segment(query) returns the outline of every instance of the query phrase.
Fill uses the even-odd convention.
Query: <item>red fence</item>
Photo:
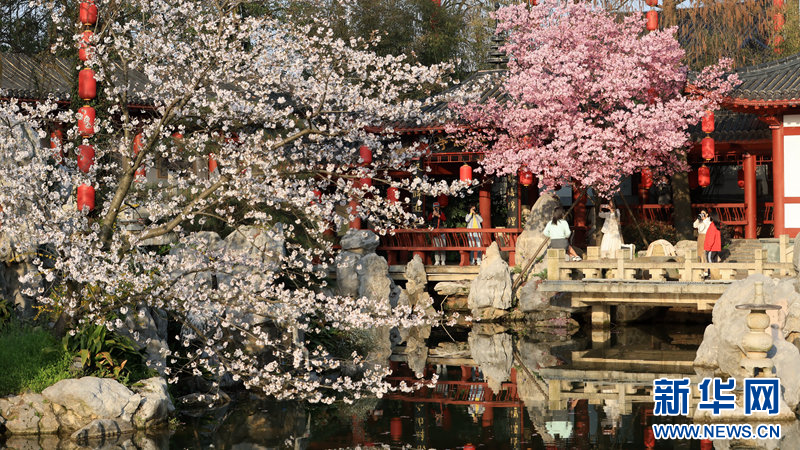
[[[513,253],[516,246],[516,242],[521,230],[514,228],[486,228],[478,229],[456,228],[441,228],[439,229],[409,229],[395,230],[393,234],[382,236],[381,244],[377,249],[387,251],[387,259],[390,265],[405,263],[410,255],[400,255],[401,252],[409,252],[419,254],[427,264],[431,252],[440,251],[459,251],[461,255],[460,265],[469,265],[469,252],[474,251],[483,252],[493,242],[497,242],[500,250],[510,252],[509,264],[513,264]]]

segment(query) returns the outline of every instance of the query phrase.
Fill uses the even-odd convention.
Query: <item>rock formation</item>
[[[800,350],[787,339],[793,340],[800,335],[800,295],[795,289],[795,279],[775,279],[756,274],[732,284],[715,304],[712,315],[712,323],[706,328],[702,343],[698,349],[694,363],[696,372],[703,377],[712,376],[733,376],[740,380],[753,375],[746,372],[741,366],[743,355],[742,341],[745,335],[749,330],[746,324],[747,310],[735,309],[736,305],[753,303],[755,294],[755,282],[763,283],[764,300],[768,304],[780,305],[782,309],[768,312],[772,323],[767,330],[773,337],[773,348],[767,355],[774,361],[774,375],[780,377],[783,390],[783,398],[788,406],[794,411],[800,403],[800,378],[796,376],[800,371]]]
[[[61,434],[72,433],[73,439],[78,440],[100,437],[105,433],[115,440],[122,434],[133,430],[157,427],[165,424],[174,409],[168,393],[165,380],[157,377],[141,381],[132,391],[115,380],[95,377],[84,377],[79,379],[62,380],[47,388],[40,394],[29,393],[0,399],[0,428],[5,428],[6,434],[13,435]]]
[[[552,193],[545,193],[541,195],[532,208],[525,224],[524,229],[516,241],[515,258],[518,265],[523,266],[527,263],[530,258],[540,256],[545,253],[547,246],[543,247],[538,255],[533,254],[540,246],[544,242],[546,238],[542,233],[548,221],[552,219],[552,214],[554,209],[561,206],[558,196]]]
[[[491,317],[492,310],[506,310],[512,307],[512,282],[508,265],[501,257],[497,243],[493,242],[488,248],[476,278],[471,282],[468,301],[468,306],[475,318],[487,318]]]

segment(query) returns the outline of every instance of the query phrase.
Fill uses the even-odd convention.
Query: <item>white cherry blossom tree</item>
[[[443,85],[450,65],[427,67],[407,63],[403,57],[377,56],[366,41],[335,39],[324,22],[301,26],[267,17],[241,17],[237,0],[96,1],[100,19],[92,35],[93,55],[86,64],[94,70],[101,91],[94,137],[84,139],[77,135],[75,111],[60,110],[52,99],[34,104],[12,101],[0,105],[0,227],[19,249],[51,248],[51,257],[32,260],[44,285],[36,294],[40,303],[63,311],[75,320],[105,324],[110,329],[122,326],[122,318],[143,305],[167,310],[172,318],[185,324],[183,351],[165,355],[168,361],[182,361],[193,372],[227,373],[270,396],[331,402],[343,393],[386,392],[385,368],[361,367],[360,375],[346,376],[337,371],[344,365],[363,365],[363,355],[355,353],[346,361],[303,339],[284,336],[278,329],[310,333],[347,332],[381,326],[412,326],[432,320],[418,308],[389,308],[385,299],[357,299],[335,295],[325,281],[334,247],[324,232],[339,229],[351,219],[340,212],[355,199],[358,214],[379,232],[415,223],[416,217],[408,212],[409,192],[454,193],[464,185],[432,184],[409,163],[418,153],[416,146],[403,146],[388,126],[381,135],[369,134],[364,129],[415,118],[422,104],[407,95],[423,86]],[[266,249],[267,257],[209,247],[201,230],[212,229],[212,223],[229,230],[243,224],[262,228],[270,238],[285,241],[285,251]],[[57,42],[55,50],[75,50],[82,32],[59,5],[41,1],[57,27],[73,37]],[[44,143],[55,122],[66,124],[62,163]],[[96,188],[96,209],[76,209],[75,189],[83,183]],[[77,169],[78,144],[92,143],[96,158],[87,174]],[[172,241],[171,248],[195,248],[204,257],[192,258],[149,245],[160,240]],[[160,182],[144,181],[140,170],[153,171],[157,165],[169,168],[169,179]],[[389,203],[382,192],[387,182],[404,190],[399,203]],[[407,167],[412,177],[389,181],[388,170]],[[367,165],[358,155],[361,144],[371,147],[374,160]],[[267,350],[259,356],[244,349],[246,341]],[[139,218],[140,231],[124,226],[131,217]],[[219,166],[211,174],[206,169],[209,158]]]

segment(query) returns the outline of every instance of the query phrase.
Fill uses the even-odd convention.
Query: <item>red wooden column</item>
[[[479,214],[483,220],[482,225],[483,228],[492,228],[491,221],[491,197],[490,186],[482,185],[479,191]]]
[[[573,224],[575,236],[574,235],[573,244],[578,247],[585,247],[586,234],[587,228],[587,217],[586,210],[587,196],[581,192],[577,185],[573,185],[573,202],[575,205],[573,209]]]
[[[784,137],[784,133],[782,121],[776,120],[769,126],[772,130],[772,147],[773,169],[773,199],[774,205],[773,209],[774,229],[774,237],[778,237],[785,232],[785,220],[784,213],[785,209],[784,202],[784,150],[783,145]]]
[[[746,223],[745,228],[745,239],[753,239],[757,238],[757,219],[756,172],[756,164],[755,157],[750,154],[745,154],[743,160],[744,182],[744,195]]]

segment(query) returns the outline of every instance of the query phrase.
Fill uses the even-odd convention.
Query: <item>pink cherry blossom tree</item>
[[[705,69],[690,83],[683,52],[675,37],[675,28],[646,33],[642,16],[638,14],[619,17],[584,3],[546,2],[533,7],[518,4],[497,10],[498,33],[507,33],[507,44],[502,48],[509,56],[508,70],[502,85],[505,95],[502,102],[491,100],[483,104],[471,102],[454,105],[468,126],[450,125],[450,131],[457,132],[466,148],[487,152],[482,167],[487,173],[499,175],[514,174],[524,166],[539,177],[540,186],[549,188],[574,182],[607,197],[616,192],[622,179],[645,167],[651,167],[657,175],[687,169],[683,158],[688,142],[687,128],[698,122],[705,110],[717,108],[723,96],[735,86],[738,77],[724,74],[730,67],[729,60]],[[686,94],[688,84],[703,96]]]
[[[148,0],[96,1],[101,17],[90,42],[95,48],[89,61],[108,103],[106,115],[98,115],[93,139],[97,159],[88,172],[78,171],[76,113],[59,109],[53,100],[34,104],[11,101],[0,103],[0,232],[13,243],[20,258],[29,258],[35,269],[27,275],[30,291],[46,309],[62,310],[74,321],[102,324],[112,330],[124,327],[125,319],[146,307],[162,309],[184,325],[180,349],[160,349],[168,367],[159,367],[174,381],[177,367],[195,373],[226,374],[269,396],[331,402],[343,395],[384,394],[388,389],[386,367],[370,365],[363,354],[336,355],[304,336],[326,333],[362,332],[378,327],[408,327],[438,320],[425,305],[390,307],[388,298],[354,298],[340,295],[326,282],[335,252],[324,232],[341,228],[357,214],[380,232],[416,223],[407,194],[393,204],[378,190],[389,183],[405,192],[456,193],[464,184],[434,183],[408,163],[420,152],[416,147],[402,149],[397,136],[370,134],[364,130],[412,118],[424,104],[408,97],[422,86],[443,85],[452,66],[445,64],[429,67],[408,63],[403,57],[380,56],[370,50],[374,42],[336,39],[323,18],[308,26],[264,16],[242,17],[237,0],[154,2]],[[239,252],[209,242],[210,220],[231,229],[244,225],[262,230],[254,249]],[[57,44],[57,49],[75,51],[82,34],[60,2],[40,1],[37,6],[49,11],[55,26],[73,36]],[[97,191],[96,210],[76,210],[76,186],[91,184]],[[56,150],[49,149],[48,134],[56,122],[66,125],[66,139]],[[142,169],[152,174],[157,163],[169,169],[168,180],[147,180],[140,176]],[[388,171],[408,166],[411,178],[390,181]],[[361,144],[371,147],[374,160],[367,165],[358,155]],[[156,251],[158,240],[179,251]],[[44,245],[50,250],[46,259],[36,251]],[[218,165],[212,173],[207,170],[210,158]],[[145,103],[144,113],[128,106]],[[352,201],[357,209],[341,215]],[[372,187],[358,180],[372,178]]]

